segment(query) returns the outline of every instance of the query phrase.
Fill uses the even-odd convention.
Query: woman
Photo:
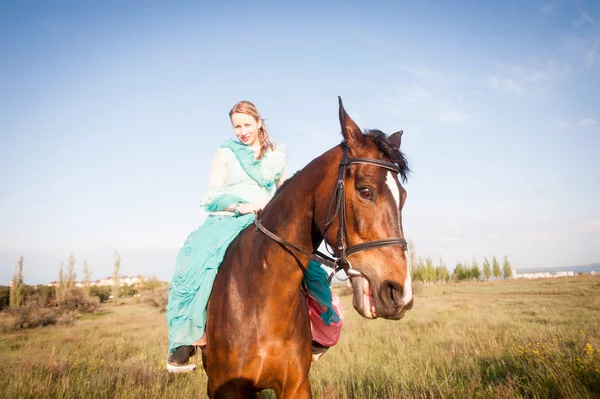
[[[248,101],[241,101],[232,108],[229,115],[237,140],[227,139],[217,152],[210,170],[209,189],[202,199],[202,205],[209,215],[204,223],[188,237],[177,258],[175,271],[170,290],[166,316],[169,327],[169,356],[166,369],[171,372],[191,371],[196,368],[188,365],[189,359],[195,352],[194,346],[205,346],[206,309],[215,278],[228,246],[239,233],[254,221],[255,214],[267,204],[286,177],[285,154],[282,147],[274,145],[255,106]],[[343,319],[343,314],[327,283],[327,275],[318,263],[311,262],[305,275],[309,293],[308,299],[313,339],[313,359],[318,360],[327,349],[337,342]]]

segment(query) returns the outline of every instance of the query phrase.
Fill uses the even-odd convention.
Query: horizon
[[[547,267],[539,266],[541,267],[534,267],[518,269],[511,266],[513,273],[521,271],[541,270],[548,271],[546,270],[570,269],[600,269],[600,262],[593,262],[591,263],[576,265],[562,265]],[[133,277],[156,278],[158,281],[170,283],[170,279],[168,280],[161,279],[160,277],[153,274],[146,275],[142,274],[120,274],[119,277]],[[112,279],[114,275],[108,274],[103,277],[94,277],[92,272],[90,279],[90,282],[96,282],[105,279]],[[53,280],[45,282],[40,282],[33,284],[24,280],[24,285],[48,285],[56,282],[59,280]],[[336,274],[331,283],[345,283],[347,279],[339,279]],[[0,282],[0,286],[6,286],[13,282],[11,275],[11,280],[6,284]],[[446,265],[446,267],[451,274],[454,268]],[[80,283],[84,282],[84,280],[77,280],[77,270],[75,282]],[[467,264],[469,263],[464,261],[458,263]],[[483,265],[479,265],[480,271]],[[487,260],[491,260],[491,258]],[[328,268],[328,272],[330,272]]]
[[[128,275],[151,275],[170,282],[177,254],[187,236],[207,217],[198,204],[208,184],[208,168],[222,141],[233,136],[227,113],[238,100],[250,100],[258,107],[274,140],[286,146],[289,176],[341,141],[336,98],[341,95],[347,112],[362,129],[379,129],[388,134],[403,129],[402,146],[413,172],[404,186],[409,194],[402,214],[405,236],[414,242],[417,255],[443,261],[449,270],[464,260],[507,256],[515,270],[600,262],[600,105],[600,3],[592,1],[508,1],[492,5],[469,0],[451,5],[432,0],[415,3],[383,1],[376,4],[354,1],[286,3],[266,1],[256,5],[235,2],[167,4],[150,0],[142,6],[110,0],[99,3],[25,1],[0,4],[0,86],[0,284],[11,280],[18,257],[24,256],[24,280],[28,285],[56,279],[60,265],[73,253],[79,275],[85,258],[94,275],[110,275],[114,250],[122,255],[121,271]]]

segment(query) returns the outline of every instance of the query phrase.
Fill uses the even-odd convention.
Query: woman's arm
[[[287,165],[285,165],[283,171],[280,176],[277,183],[277,188],[279,188],[287,179]]]
[[[209,189],[203,198],[202,203],[205,209],[210,212],[221,211],[226,211],[235,212],[237,207],[237,213],[242,214],[252,213],[257,211],[262,207],[258,205],[250,203],[246,200],[234,194],[228,193],[227,188],[227,173],[229,149],[222,148],[217,151],[212,163],[209,174]]]
[[[210,168],[209,175],[209,188],[202,200],[203,207],[209,212],[222,211],[226,210],[233,211],[236,204],[240,202],[243,203],[248,202],[238,196],[228,192],[227,187],[228,154],[229,150],[221,147],[216,153]]]

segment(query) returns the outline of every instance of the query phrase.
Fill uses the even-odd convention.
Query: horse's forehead
[[[392,171],[387,171],[386,176],[386,184],[391,193],[395,203],[396,209],[400,209],[401,199],[401,194],[399,181]]]

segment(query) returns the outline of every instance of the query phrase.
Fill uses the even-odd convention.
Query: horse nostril
[[[386,301],[389,305],[394,307],[402,305],[403,288],[397,283],[388,280],[383,283],[385,290],[386,296],[385,294]]]

